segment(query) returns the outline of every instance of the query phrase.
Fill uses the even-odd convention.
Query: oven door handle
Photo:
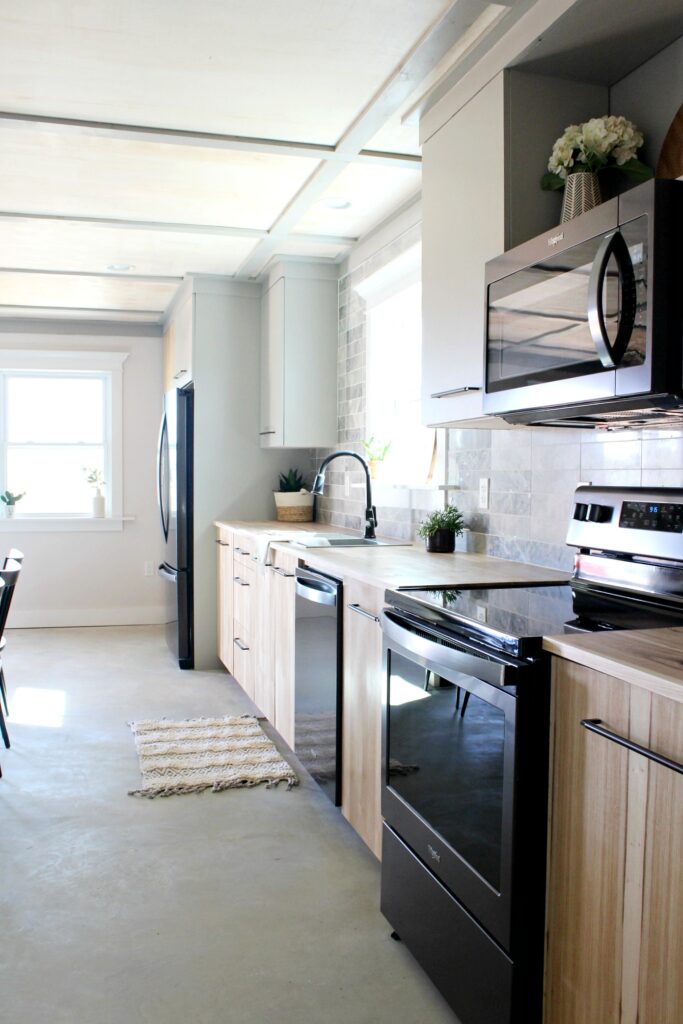
[[[384,635],[390,647],[393,641],[407,652],[418,656],[438,665],[440,669],[464,674],[494,685],[502,686],[511,683],[509,666],[503,662],[496,662],[475,653],[470,653],[464,645],[460,650],[428,639],[397,623],[386,609],[381,612],[381,623]]]

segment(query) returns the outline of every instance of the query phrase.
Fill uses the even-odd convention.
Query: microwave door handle
[[[614,369],[619,365],[625,353],[632,334],[636,312],[636,298],[635,277],[628,247],[621,233],[616,231],[604,238],[596,254],[589,278],[587,311],[589,328],[598,357],[605,368]],[[613,343],[609,339],[605,325],[603,303],[603,289],[609,261],[612,256],[616,259],[619,273],[621,298],[619,324],[616,337]]]

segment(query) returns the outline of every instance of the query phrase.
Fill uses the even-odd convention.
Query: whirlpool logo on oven
[[[427,850],[431,859],[437,863],[440,863],[441,856],[429,843],[427,846]]]

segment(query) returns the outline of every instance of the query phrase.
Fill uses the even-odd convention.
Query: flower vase
[[[92,514],[94,518],[105,518],[105,500],[104,496],[99,488],[97,488],[92,500],[93,509]]]
[[[601,204],[602,200],[597,173],[588,171],[578,171],[567,175],[564,190],[561,217],[562,224],[576,217]]]
[[[13,518],[15,513],[15,504],[9,504],[5,506],[5,513],[7,518]]]

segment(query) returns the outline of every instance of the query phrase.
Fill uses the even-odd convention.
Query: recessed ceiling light
[[[114,263],[107,266],[107,270],[113,272],[121,272],[128,271],[134,269],[134,265],[123,263]]]
[[[329,209],[336,210],[343,210],[351,207],[351,201],[343,197],[333,197],[325,197],[319,201],[321,205]]]

